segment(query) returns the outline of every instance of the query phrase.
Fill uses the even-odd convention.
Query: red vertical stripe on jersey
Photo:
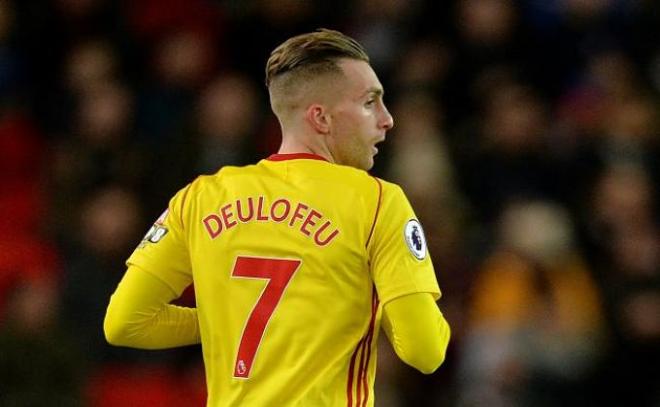
[[[358,367],[359,365],[356,383],[356,406],[360,406],[362,398],[361,391],[362,390],[361,381],[365,351],[365,346],[367,342],[368,332],[363,338],[362,345],[360,349],[360,357]]]
[[[349,364],[348,378],[347,385],[347,403],[349,407],[352,407],[353,403],[353,381],[355,361],[357,356],[358,351],[360,350],[365,339],[364,336],[358,343],[356,348],[351,357]]]
[[[375,324],[375,318],[377,311],[379,303],[378,297],[374,286],[373,293],[372,316],[370,323],[368,338],[366,346],[367,350],[367,356],[366,361],[365,368],[363,372],[362,383],[364,391],[365,396],[362,405],[363,407],[366,406],[369,394],[368,387],[368,368],[370,360],[372,342]]]
[[[369,243],[371,238],[379,215],[382,198],[382,185],[379,179],[375,177],[372,177],[376,180],[378,187],[378,201],[372,225],[365,246],[368,246]]]
[[[377,294],[374,286],[372,290],[372,309],[370,321],[367,333],[361,339],[352,355],[349,366],[347,389],[347,406],[353,407],[353,392],[356,392],[355,406],[365,405],[368,398],[367,372],[369,364],[369,360],[371,352],[371,340],[373,336],[376,314],[378,306]],[[358,371],[354,387],[354,378],[355,364],[357,360],[357,355],[359,351],[360,357],[358,367]],[[364,399],[362,399],[362,391],[364,391]]]

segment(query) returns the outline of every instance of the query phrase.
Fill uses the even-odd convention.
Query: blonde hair
[[[300,35],[290,38],[273,50],[266,65],[266,85],[270,88],[274,80],[285,76],[298,81],[312,78],[324,73],[341,73],[341,69],[337,64],[337,59],[346,58],[369,62],[369,58],[364,49],[356,40],[338,31],[321,28],[316,31]]]

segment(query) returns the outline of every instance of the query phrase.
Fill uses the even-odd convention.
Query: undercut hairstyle
[[[318,74],[328,72],[342,72],[336,62],[338,59],[345,58],[360,60],[369,63],[369,58],[364,49],[357,41],[338,31],[326,29],[318,29],[317,31],[296,36],[289,39],[274,49],[269,58],[266,67],[266,85],[270,87],[273,80],[285,74],[306,73],[306,72]]]
[[[326,29],[319,29],[315,31],[290,38],[273,50],[266,66],[266,85],[269,89],[272,109],[281,120],[285,113],[298,106],[300,101],[301,92],[306,89],[315,81],[322,80],[331,75],[339,76],[343,74],[342,68],[337,64],[340,59],[351,59],[363,61],[369,63],[369,58],[364,49],[356,40],[338,31]]]

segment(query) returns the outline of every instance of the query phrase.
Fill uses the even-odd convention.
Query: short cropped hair
[[[369,58],[364,49],[356,40],[338,31],[321,28],[316,31],[296,36],[287,40],[272,51],[266,66],[266,85],[270,87],[273,80],[286,74],[297,77],[299,72],[301,77],[328,73],[340,73],[341,69],[336,63],[338,59],[347,58],[369,62]]]

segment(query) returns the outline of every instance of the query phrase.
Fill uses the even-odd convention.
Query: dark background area
[[[515,406],[660,405],[660,237],[658,228],[660,45],[660,2],[649,0],[342,0],[338,1],[210,0],[0,0],[0,380],[0,406],[203,406],[206,397],[200,348],[145,352],[109,347],[102,337],[102,319],[110,296],[125,269],[124,261],[177,190],[201,173],[213,173],[224,165],[248,165],[278,150],[279,126],[269,109],[263,71],[270,50],[290,36],[322,27],[339,29],[361,41],[386,89],[385,101],[396,120],[372,173],[403,186],[424,226],[443,296],[439,303],[454,332],[446,362],[435,374],[424,376],[396,359],[386,342],[380,343],[376,393],[377,406]]]

